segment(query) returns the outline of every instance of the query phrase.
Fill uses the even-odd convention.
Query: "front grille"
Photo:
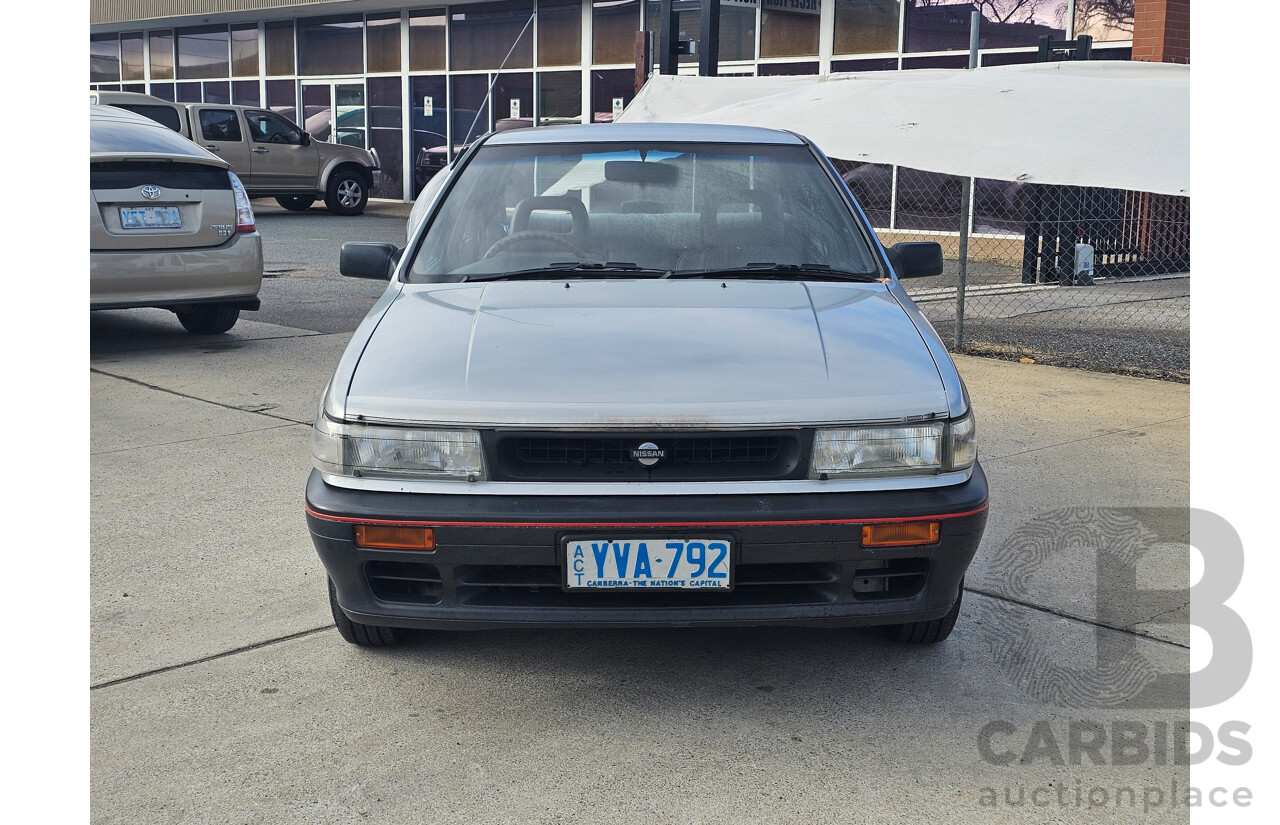
[[[682,607],[741,607],[798,604],[824,604],[834,602],[839,596],[839,565],[816,563],[782,563],[778,564],[738,564],[734,589],[728,592],[692,591],[563,590],[558,566],[517,566],[477,565],[456,567],[454,573],[459,604],[474,606],[501,607],[677,608]]]
[[[404,562],[370,561],[365,564],[365,573],[371,589],[377,598],[386,601],[431,605],[440,603],[442,596],[442,580],[438,570],[434,565]]]
[[[802,458],[807,455],[811,434],[801,431],[776,431],[759,433],[646,433],[624,434],[492,433],[487,439],[492,474],[495,480],[523,481],[666,481],[771,480],[803,477],[806,471]],[[645,467],[632,452],[648,442],[664,452],[655,465]]]

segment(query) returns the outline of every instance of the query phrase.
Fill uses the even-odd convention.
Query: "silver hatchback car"
[[[258,310],[263,268],[262,246],[247,193],[227,163],[178,134],[144,116],[110,106],[90,105],[90,309],[157,307],[171,309],[188,332],[204,334],[226,333],[236,322],[241,310]]]
[[[943,254],[936,243],[881,246],[829,160],[801,135],[754,128],[660,124],[610,124],[502,132],[481,139],[450,169],[404,251],[388,244],[346,244],[340,261],[344,275],[390,279],[389,287],[354,335],[323,395],[313,433],[313,469],[306,492],[308,528],[328,575],[332,613],[344,639],[358,645],[390,644],[399,628],[598,627],[761,625],[887,625],[901,641],[935,643],[950,634],[960,608],[964,576],[985,528],[989,489],[976,457],[975,424],[966,389],[939,337],[901,287],[900,278],[940,274]]]

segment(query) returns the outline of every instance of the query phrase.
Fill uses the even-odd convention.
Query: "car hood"
[[[376,166],[372,155],[366,150],[362,148],[338,143],[331,143],[327,141],[316,141],[322,163],[335,159],[350,160],[365,166]]]
[[[385,310],[353,370],[345,406],[346,418],[454,425],[544,427],[661,427],[756,426],[899,420],[916,416],[946,416],[949,403],[938,368],[917,327],[884,284],[816,283],[728,280],[564,280],[405,286]]]

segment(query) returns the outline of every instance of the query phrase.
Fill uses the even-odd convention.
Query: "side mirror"
[[[390,280],[403,250],[390,243],[345,242],[340,249],[340,273],[347,277],[381,280]]]
[[[309,146],[312,141],[311,135],[307,131],[302,131],[301,136],[300,145],[305,146]]]
[[[901,242],[887,250],[887,255],[896,275],[900,279],[941,275],[943,271],[943,258],[940,244],[935,242]]]

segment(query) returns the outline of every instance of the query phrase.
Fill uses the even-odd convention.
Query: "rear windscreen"
[[[167,106],[139,104],[109,104],[147,117],[177,132],[181,132],[181,124],[178,113],[175,109]]]
[[[150,185],[176,189],[227,190],[231,188],[230,176],[225,169],[201,164],[155,161],[126,161],[122,162],[91,162],[91,190],[124,189]]]

